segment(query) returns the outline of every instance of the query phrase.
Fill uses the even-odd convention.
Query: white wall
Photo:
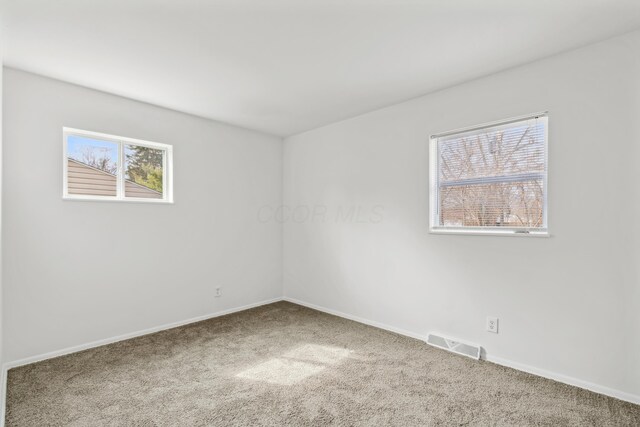
[[[5,371],[1,368],[4,362],[3,353],[3,319],[4,315],[3,302],[2,262],[2,201],[3,197],[2,192],[2,162],[3,140],[3,124],[2,120],[3,114],[3,69],[4,39],[4,27],[3,12],[4,2],[0,0],[0,426],[4,425],[5,405]]]
[[[570,377],[577,382],[627,398],[640,399],[640,310],[638,272],[639,249],[638,214],[640,91],[640,33],[635,33],[523,66],[286,139],[284,158],[284,209],[296,215],[284,219],[284,296],[422,335],[434,330],[483,345],[490,359],[526,365],[530,368]],[[428,135],[439,132],[544,110],[549,110],[549,238],[432,235],[428,233]],[[500,333],[496,335],[484,331],[486,315],[500,317]],[[337,217],[351,208],[360,208],[360,216]]]
[[[257,214],[261,206],[282,203],[282,139],[198,118],[7,68],[4,74],[4,168],[3,257],[5,358],[7,362],[278,297],[282,295],[282,224],[259,222]],[[172,144],[174,148],[174,205],[127,203],[62,201],[62,130],[64,126]],[[214,287],[223,286],[223,297],[214,299]]]

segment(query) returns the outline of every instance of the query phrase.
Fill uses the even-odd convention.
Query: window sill
[[[478,229],[444,228],[440,228],[430,227],[429,234],[463,235],[473,235],[492,236],[515,237],[550,237],[548,230],[523,231],[511,229],[507,230],[485,229]]]
[[[63,201],[97,202],[135,203],[150,204],[174,204],[174,200],[156,199],[134,198],[119,198],[111,197],[89,196],[63,196]]]

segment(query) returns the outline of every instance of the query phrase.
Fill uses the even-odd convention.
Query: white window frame
[[[548,111],[501,120],[431,135],[429,143],[429,191],[430,195],[429,216],[429,232],[433,234],[470,235],[513,236],[540,237],[549,237],[548,214]],[[458,227],[448,226],[444,227],[439,225],[439,171],[438,140],[443,137],[483,130],[489,128],[510,124],[533,119],[544,120],[544,155],[545,169],[543,173],[543,227],[533,229],[522,227]]]
[[[67,127],[63,127],[63,200],[106,201],[171,204],[173,203],[173,149],[172,145],[101,133],[83,130]],[[69,136],[74,136],[85,137],[115,143],[118,147],[118,169],[116,173],[117,185],[117,196],[84,195],[69,194],[68,189],[68,164],[67,155],[68,145],[67,140]],[[133,145],[146,147],[161,150],[165,152],[163,159],[163,199],[125,197],[125,181],[124,176],[125,172],[124,168],[125,162],[125,145]]]

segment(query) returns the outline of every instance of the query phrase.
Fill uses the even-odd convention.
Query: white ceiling
[[[487,74],[639,28],[640,24],[640,0],[266,0],[5,0],[5,64],[14,67],[185,112],[283,136],[301,132]]]

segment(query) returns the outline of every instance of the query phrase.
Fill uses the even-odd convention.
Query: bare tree
[[[114,175],[117,170],[117,164],[113,161],[109,155],[109,149],[100,147],[86,145],[82,147],[81,157],[78,160],[88,165]]]
[[[543,224],[543,196],[544,148],[543,141],[540,137],[542,128],[535,125],[530,125],[456,138],[443,142],[440,147],[440,220],[442,225],[471,226],[487,226],[536,227]]]

